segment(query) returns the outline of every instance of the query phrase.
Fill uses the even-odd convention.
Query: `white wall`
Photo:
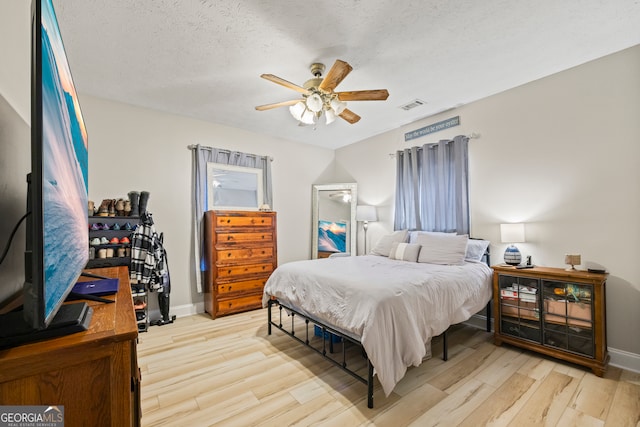
[[[30,95],[31,25],[31,1],[27,0],[0,1],[0,54],[2,58],[0,69],[0,94],[7,102],[26,123],[30,124]]]
[[[12,229],[26,210],[26,201],[27,189],[26,176],[31,170],[30,155],[30,2],[25,1],[0,2],[0,53],[2,57],[0,69],[0,250],[4,249]],[[25,224],[23,223],[16,235],[5,260],[0,267],[0,302],[22,289],[24,274]]]
[[[395,163],[387,154],[410,146],[433,142],[460,134],[481,133],[481,138],[470,140],[470,194],[472,235],[492,240],[493,263],[501,263],[505,245],[499,243],[499,223],[504,222],[526,222],[527,243],[518,245],[523,253],[532,255],[534,263],[547,266],[563,267],[564,253],[582,253],[583,264],[590,261],[605,265],[610,274],[607,286],[608,343],[619,359],[629,356],[637,363],[640,359],[640,334],[630,332],[640,328],[640,177],[640,100],[640,45],[632,48],[490,97],[438,116],[407,125],[402,128],[338,150],[336,154],[337,171],[358,182],[360,204],[379,205],[380,222],[370,224],[369,238],[373,241],[392,229],[395,173]],[[455,115],[460,115],[461,126],[404,143],[404,133]]]
[[[89,198],[98,204],[103,199],[125,197],[131,190],[151,192],[147,211],[152,212],[157,232],[164,232],[164,242],[167,249],[172,282],[171,303],[173,308],[202,302],[202,295],[196,293],[193,270],[192,207],[191,196],[192,180],[192,153],[186,146],[196,144],[247,152],[272,157],[273,197],[273,209],[278,212],[278,255],[279,263],[308,258],[310,253],[311,223],[311,187],[333,162],[335,151],[307,145],[297,144],[236,129],[79,94],[89,137]]]

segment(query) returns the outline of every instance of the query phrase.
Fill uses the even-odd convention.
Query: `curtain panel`
[[[397,172],[394,229],[399,230],[403,229],[431,231],[454,232],[461,234],[469,234],[468,161],[468,136],[458,136],[451,140],[442,140],[434,144],[426,144],[421,147],[412,147],[396,152]]]
[[[271,159],[267,156],[263,156],[198,145],[189,147],[192,151],[193,177],[193,222],[194,264],[197,292],[203,292],[202,283],[204,267],[203,247],[203,218],[208,206],[207,175],[207,163],[214,163],[262,169],[263,173],[263,202],[273,208],[271,168]]]

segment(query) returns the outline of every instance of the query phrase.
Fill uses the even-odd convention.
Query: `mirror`
[[[231,210],[258,210],[263,202],[263,192],[262,171],[261,169],[222,164],[208,162],[207,169],[208,210],[216,210],[220,209]]]
[[[356,254],[356,225],[357,183],[342,183],[340,184],[333,184],[313,185],[312,208],[312,259],[327,257],[334,253],[347,253]]]

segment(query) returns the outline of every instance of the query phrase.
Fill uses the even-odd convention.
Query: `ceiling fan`
[[[301,86],[295,84],[271,74],[262,74],[260,77],[301,93],[302,98],[264,105],[256,106],[256,110],[261,111],[289,105],[291,114],[302,124],[312,125],[324,114],[328,125],[338,116],[352,124],[360,121],[360,116],[347,109],[346,101],[359,101],[386,100],[389,95],[387,89],[333,92],[338,85],[353,69],[347,62],[338,59],[323,79],[322,74],[326,68],[323,63],[313,63],[310,68],[314,77],[308,80]]]

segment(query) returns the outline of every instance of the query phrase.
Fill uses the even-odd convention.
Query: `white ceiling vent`
[[[417,107],[424,105],[426,102],[422,100],[418,99],[414,99],[414,100],[407,103],[398,107],[406,111],[410,110]]]

